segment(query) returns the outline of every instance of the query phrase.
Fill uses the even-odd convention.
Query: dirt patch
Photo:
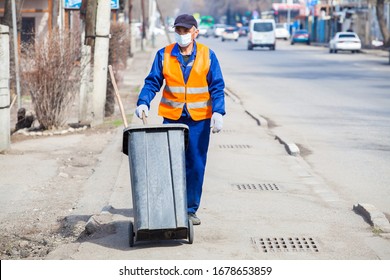
[[[74,227],[70,228],[64,220],[60,219],[51,227],[47,228],[47,226],[42,224],[31,227],[24,228],[24,227],[15,226],[12,231],[8,228],[0,234],[0,249],[1,247],[0,257],[2,260],[13,259],[43,259],[53,250],[60,245],[66,243],[75,242],[84,231],[84,227],[81,223]]]
[[[64,135],[48,136],[28,136],[21,134],[12,134],[12,149],[1,156],[5,167],[11,162],[25,161],[27,157],[32,159],[38,166],[42,161],[55,162],[54,175],[41,180],[38,175],[30,179],[21,180],[20,186],[13,177],[8,179],[8,185],[2,187],[7,196],[6,209],[0,217],[0,259],[4,260],[11,259],[44,259],[49,253],[60,245],[90,238],[85,232],[85,224],[89,217],[78,217],[77,219],[63,218],[71,216],[79,199],[82,194],[81,190],[83,185],[93,173],[99,163],[99,156],[107,145],[112,139],[121,121],[117,115],[106,119],[103,125],[88,129],[82,132],[77,132]],[[33,169],[36,167],[21,163],[20,169]],[[23,188],[19,195],[18,190],[7,189],[8,188]],[[14,173],[23,175],[23,170]]]

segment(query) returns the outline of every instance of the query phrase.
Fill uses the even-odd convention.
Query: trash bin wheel
[[[129,228],[129,246],[132,247],[134,246],[134,236],[135,236],[133,227],[133,223],[131,222],[130,221]]]
[[[189,244],[193,244],[194,236],[193,224],[191,220],[188,220],[188,242]]]

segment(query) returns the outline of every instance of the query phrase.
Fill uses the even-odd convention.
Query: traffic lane
[[[326,53],[326,49],[307,46],[288,46],[284,41],[283,49],[279,52],[275,51],[247,57],[248,51],[244,50],[245,40],[241,40],[238,44],[225,44],[215,40],[210,40],[221,49],[220,62],[229,87],[230,81],[257,83],[253,90],[255,94],[274,102],[295,105],[284,108],[284,112],[300,116],[304,113],[309,113],[304,119],[317,119],[321,121],[322,112],[324,121],[334,119],[339,123],[344,120],[348,122],[355,121],[363,125],[366,121],[368,126],[372,127],[373,123],[378,122],[379,127],[383,127],[390,113],[389,106],[390,84],[388,67],[381,71],[370,71],[369,67],[359,66],[355,64],[364,65],[357,54],[353,61],[346,62],[333,58],[329,59],[329,53]],[[378,62],[377,58],[366,58],[362,55],[365,61],[370,62],[370,66]],[[299,57],[295,54],[301,50],[305,53]]]
[[[227,84],[234,89],[239,96],[244,97],[244,103],[252,105],[257,112],[273,120],[276,126],[273,131],[290,134],[295,141],[311,151],[306,160],[341,193],[352,202],[371,202],[384,211],[390,212],[389,191],[384,187],[390,183],[390,178],[386,171],[390,169],[389,162],[389,109],[389,68],[381,65],[381,58],[360,54],[344,54],[330,55],[325,48],[306,46],[293,46],[278,44],[276,51],[245,51],[245,39],[233,44],[225,44],[215,40],[210,42],[220,60]]]

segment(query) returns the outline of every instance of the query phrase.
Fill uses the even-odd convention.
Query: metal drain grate
[[[220,132],[227,133],[236,133],[236,130],[230,129],[222,129],[222,131]]]
[[[298,238],[300,237],[276,238],[256,238],[252,237],[251,242],[264,253],[292,252],[320,252],[314,238],[308,237],[304,237]]]
[[[247,191],[251,190],[260,191],[279,191],[281,190],[281,186],[280,186],[275,183],[260,183],[256,184],[232,184],[235,189],[242,191]]]
[[[248,149],[252,147],[250,145],[242,144],[227,144],[225,145],[219,145],[219,148],[224,149]]]

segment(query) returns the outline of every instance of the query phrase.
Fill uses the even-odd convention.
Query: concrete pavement
[[[202,202],[198,214],[202,221],[202,225],[194,227],[194,242],[191,246],[185,241],[164,241],[136,242],[135,247],[130,248],[128,244],[129,237],[128,226],[133,217],[128,157],[121,153],[122,130],[118,129],[116,135],[101,156],[101,164],[83,187],[84,195],[75,208],[74,216],[91,216],[102,231],[74,243],[63,245],[50,253],[46,259],[135,259],[139,260],[160,259],[322,259],[390,259],[390,244],[389,240],[374,233],[361,216],[355,214],[352,209],[323,179],[313,172],[301,156],[292,156],[285,150],[292,147],[284,137],[277,137],[264,125],[264,119],[257,115],[253,114],[241,105],[239,93],[227,92],[226,99],[227,114],[224,118],[224,130],[218,134],[212,134],[211,139]],[[119,89],[124,93],[128,87],[138,83],[141,87],[155,54],[153,50],[149,52],[137,52],[125,75],[126,79]],[[152,105],[148,120],[148,124],[160,124],[162,119],[157,116],[158,95]],[[140,120],[134,117],[131,124],[141,124]]]

